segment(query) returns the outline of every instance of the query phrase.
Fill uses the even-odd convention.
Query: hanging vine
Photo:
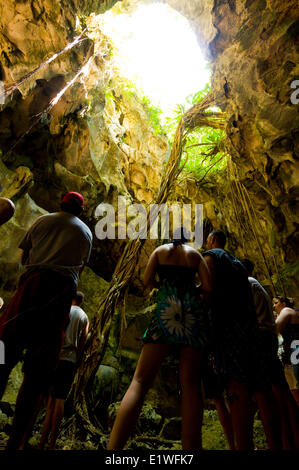
[[[125,300],[130,282],[133,276],[138,261],[138,257],[144,240],[139,238],[128,241],[118,262],[107,290],[101,299],[98,311],[93,320],[90,328],[91,334],[83,358],[76,375],[71,392],[70,399],[74,410],[81,422],[85,423],[86,427],[90,430],[92,420],[97,425],[93,411],[93,399],[92,392],[95,376],[105,352],[115,311]],[[214,95],[211,93],[193,107],[181,118],[176,131],[169,159],[166,166],[158,193],[154,202],[158,205],[165,203],[173,190],[178,177],[182,171],[181,160],[187,134],[196,127],[211,124],[211,113],[205,113],[208,108],[214,104]],[[224,123],[224,118],[218,115],[213,125],[222,127]],[[122,324],[125,325],[125,308],[122,308]],[[154,221],[157,214],[151,214],[151,220]],[[147,222],[149,222],[150,214],[148,210]]]

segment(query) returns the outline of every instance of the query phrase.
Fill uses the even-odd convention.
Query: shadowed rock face
[[[218,106],[227,113],[227,148],[235,165],[238,177],[247,189],[256,217],[255,225],[271,270],[275,272],[274,256],[279,267],[291,272],[295,281],[286,282],[287,293],[297,295],[296,278],[299,274],[298,265],[298,239],[299,209],[298,205],[299,185],[299,153],[298,149],[299,105],[291,101],[291,95],[295,91],[290,84],[299,77],[298,57],[299,53],[299,23],[296,1],[285,2],[260,0],[242,1],[178,2],[174,0],[167,0],[170,5],[186,14],[194,28],[213,67],[213,86]],[[236,221],[229,172],[227,180],[215,181],[215,188],[209,191],[211,199],[206,209],[214,225],[227,229],[231,237],[240,243],[239,253],[255,259],[261,275],[265,277],[265,266],[261,259],[261,253],[251,234]],[[202,199],[206,201],[207,196],[202,193]],[[241,242],[243,236],[246,242]]]
[[[158,190],[163,162],[168,152],[168,144],[165,137],[156,135],[148,123],[148,118],[142,105],[133,97],[115,90],[108,101],[104,98],[110,75],[110,46],[104,36],[94,42],[87,38],[44,66],[17,88],[6,100],[0,111],[1,184],[3,189],[1,196],[10,197],[29,214],[35,204],[42,208],[39,212],[58,210],[61,195],[68,190],[82,192],[85,200],[84,219],[93,230],[96,223],[94,212],[98,204],[104,201],[116,205],[118,195],[122,194],[128,202],[150,202]],[[93,12],[100,13],[111,7],[116,2],[66,2],[62,9],[54,2],[33,2],[11,2],[6,9],[2,8],[0,41],[2,46],[1,65],[1,77],[6,88],[40,66],[55,53],[61,51],[79,35],[75,30],[76,15]],[[10,239],[9,248],[1,245],[1,259],[5,258],[1,288],[11,290],[15,285],[19,253],[17,247],[24,232],[37,216],[36,210],[23,228],[18,209],[12,222],[0,230]],[[100,242],[95,238],[91,265],[97,273],[109,280],[120,254],[122,243]],[[78,78],[75,83],[68,87],[70,82],[88,61],[88,73]],[[53,108],[48,109],[51,102],[64,87],[65,91]],[[7,273],[8,265],[13,258],[13,265]],[[110,82],[109,87],[114,88],[115,83]],[[84,12],[79,9],[84,5]]]
[[[295,260],[295,253],[291,247],[298,236],[297,232],[299,212],[298,207],[299,157],[298,144],[299,107],[291,102],[292,89],[290,84],[299,76],[298,61],[298,16],[296,12],[295,2],[269,2],[261,1],[230,2],[215,8],[213,12],[214,24],[219,29],[219,33],[210,45],[214,55],[214,71],[213,84],[216,91],[217,100],[222,109],[228,113],[228,121],[227,132],[229,140],[229,151],[238,168],[238,173],[248,189],[251,198],[259,213],[265,220],[268,231],[275,230],[278,246],[283,247],[284,254],[280,253],[282,260],[290,262]],[[225,29],[225,35],[220,34],[227,23],[233,27]]]
[[[116,204],[117,196],[123,193],[129,202],[151,202],[159,186],[163,161],[167,157],[168,147],[166,139],[155,134],[148,125],[143,108],[136,99],[117,91],[109,101],[105,98],[109,61],[109,47],[106,42],[85,39],[41,69],[17,88],[0,109],[0,148],[2,152],[1,181],[4,197],[10,197],[29,214],[33,204],[47,211],[55,211],[62,192],[72,189],[83,193],[87,203],[84,218],[93,229],[95,224],[94,209],[102,200]],[[257,229],[271,269],[275,273],[272,243],[278,266],[293,265],[297,261],[298,231],[298,105],[290,103],[292,81],[299,77],[298,60],[298,23],[296,1],[285,2],[260,0],[220,1],[192,1],[166,0],[168,4],[187,16],[213,69],[213,86],[219,107],[227,113],[227,146],[239,179],[246,187],[261,226]],[[34,0],[2,2],[0,6],[1,35],[0,78],[7,87],[37,67],[47,59],[73,41],[76,36],[76,16],[102,13],[114,5],[116,1],[64,2]],[[216,227],[226,228],[230,235],[232,249],[255,260],[261,277],[265,277],[265,268],[252,231],[247,233],[235,214],[230,173],[223,180],[215,180],[205,191],[189,185],[187,189],[189,201],[204,202],[206,218]],[[96,241],[91,264],[96,272],[108,279],[122,250],[122,244]],[[90,57],[94,57],[90,63],[87,76],[79,78],[74,85],[70,86],[52,110],[44,112],[50,102],[73,78]],[[19,240],[15,226],[21,227],[17,209],[14,222],[1,229],[9,233],[11,250],[4,257],[17,259],[16,247]],[[43,116],[26,135],[39,113]],[[132,8],[137,2],[132,0],[126,4]],[[15,284],[11,273],[9,283]],[[296,294],[292,285],[290,294]],[[7,153],[19,141],[11,153]]]
[[[299,104],[291,104],[291,82],[299,77],[298,55],[299,51],[297,1],[256,0],[164,0],[171,6],[187,16],[213,69],[213,87],[218,105],[227,115],[227,150],[231,156],[232,167],[202,188],[190,182],[177,185],[175,198],[185,203],[204,203],[205,236],[212,227],[224,229],[229,235],[228,248],[240,257],[249,257],[256,263],[257,278],[267,282],[268,275],[256,237],[255,230],[277,289],[282,290],[275,266],[282,268],[287,294],[297,296],[299,209],[298,211]],[[106,87],[110,77],[110,46],[102,36],[97,40],[85,39],[39,70],[15,90],[0,107],[0,170],[1,196],[11,198],[16,206],[15,216],[0,228],[0,293],[6,304],[15,288],[20,269],[18,245],[25,232],[39,215],[56,210],[62,193],[71,190],[81,192],[85,199],[84,221],[94,230],[96,222],[94,210],[101,201],[112,203],[116,208],[118,195],[123,195],[129,203],[148,203],[153,200],[160,184],[163,164],[169,153],[169,146],[166,138],[153,132],[143,107],[136,98],[116,89],[117,77],[113,77],[110,85],[113,90],[107,99]],[[102,13],[114,5],[116,0],[105,1],[0,0],[0,79],[8,87],[39,66],[54,54],[62,50],[80,34],[76,30],[76,16]],[[112,361],[117,363],[120,313],[117,315],[104,363],[104,373],[98,372],[101,388],[103,381],[116,380],[120,382],[115,399],[119,399],[128,385],[141,345],[141,337],[152,312],[154,299],[144,296],[141,276],[154,243],[146,242],[142,250],[131,292],[126,305],[127,328],[122,351],[122,364],[120,372]],[[91,317],[96,314],[98,306],[124,247],[123,241],[100,241],[95,238],[90,265],[82,275],[79,288],[86,293],[85,309]],[[163,416],[179,414],[176,366],[174,360],[163,369],[149,398]],[[252,222],[242,207],[240,196],[234,186],[232,168],[248,193],[254,213]],[[88,62],[88,73],[79,77],[52,109],[46,110],[50,103]],[[129,9],[137,5],[137,0],[131,0],[124,3]],[[116,374],[107,378],[107,371]]]

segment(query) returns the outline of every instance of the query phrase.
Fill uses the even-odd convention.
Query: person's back
[[[202,291],[204,295],[208,294],[210,287],[209,273],[205,262],[200,254],[195,250],[187,245],[183,234],[179,230],[174,235],[174,240],[155,249],[150,258],[144,277],[144,281],[146,285],[152,284],[159,288],[154,316],[150,325],[143,337],[143,343],[159,341],[178,344],[201,345],[207,341],[206,313],[198,291],[196,287],[195,276],[197,272],[202,283]],[[159,284],[154,281],[156,272],[159,277]]]
[[[82,213],[84,206],[84,198],[80,193],[68,192],[62,198],[60,204],[61,212],[40,217],[28,231],[19,246],[22,250],[21,263],[27,268],[20,278],[17,291],[0,319],[0,338],[5,344],[5,365],[0,367],[0,397],[4,392],[10,371],[22,357],[23,349],[27,350],[23,364],[24,380],[18,396],[13,428],[8,445],[11,450],[24,446],[29,434],[28,422],[33,425],[32,417],[40,396],[48,394],[51,375],[58,361],[63,332],[66,326],[79,275],[88,261],[91,252],[92,234],[88,227],[77,217]]]
[[[211,322],[213,338],[213,346],[218,366],[219,376],[223,378],[223,383],[228,383],[231,379],[249,384],[253,388],[263,383],[266,364],[259,356],[260,346],[257,317],[255,311],[251,289],[246,271],[240,260],[224,250],[226,238],[222,231],[214,231],[208,236],[207,245],[208,250],[203,254],[212,273],[213,285],[211,307]]]
[[[294,303],[293,299],[285,297],[278,296],[273,299],[273,304],[274,308],[278,315],[276,319],[276,324],[277,330],[282,336],[284,341],[283,345],[284,349],[284,362],[290,365],[290,353],[291,343],[295,340],[299,340],[299,313],[293,307]]]
[[[202,409],[200,373],[202,351],[207,342],[206,319],[206,311],[195,289],[194,276],[197,271],[201,280],[203,291],[208,293],[210,288],[210,281],[208,269],[200,254],[185,245],[188,240],[181,236],[185,230],[180,226],[178,235],[174,234],[174,240],[169,244],[156,248],[150,256],[143,278],[144,285],[150,287],[158,287],[156,303],[149,326],[143,336],[143,348],[131,383],[122,401],[113,426],[107,447],[110,451],[122,449],[135,425],[145,397],[164,359],[175,346],[180,357],[180,375],[182,406],[182,450],[201,449],[201,423]],[[186,273],[190,274],[191,284],[186,277]],[[157,273],[159,277],[159,284],[155,278]]]
[[[295,309],[290,306],[285,306],[281,310],[277,319],[277,323],[278,329],[283,339],[283,350],[284,348],[283,357],[283,362],[288,365],[292,364],[291,358],[293,351],[298,348],[299,336],[299,313]],[[298,366],[296,370],[298,376]],[[298,384],[299,382],[299,376],[298,378]]]
[[[160,264],[174,265],[190,267],[196,269],[198,265],[200,258],[199,254],[193,248],[181,243],[170,243],[160,246],[157,250],[157,255],[159,263]]]
[[[249,282],[251,289],[255,311],[258,323],[258,326],[260,330],[265,332],[269,332],[276,337],[276,329],[275,320],[273,312],[272,303],[269,295],[260,283],[253,276],[254,269],[254,265],[252,261],[244,257],[241,261],[247,273]]]
[[[209,234],[207,241],[208,250],[204,254],[213,277],[212,306],[212,328],[214,339],[212,346],[215,359],[216,371],[222,385],[231,400],[230,405],[231,421],[235,439],[236,450],[252,449],[252,442],[250,402],[250,395],[254,393],[261,415],[268,444],[270,449],[280,449],[281,444],[280,439],[279,418],[276,413],[276,405],[268,372],[268,365],[265,361],[254,306],[251,288],[247,278],[247,273],[241,262],[224,250],[226,236],[222,231],[216,230]]]
[[[256,317],[254,311],[253,300],[251,291],[246,272],[241,262],[235,257],[222,248],[213,248],[208,250],[204,253],[204,257],[211,257],[213,261],[213,286],[211,306],[213,317],[217,316],[217,325],[221,328],[223,324],[227,324],[237,322],[241,324],[244,322],[249,322],[256,323]]]
[[[38,218],[26,235],[20,244],[20,248],[28,250],[28,256],[24,263],[27,272],[37,268],[46,267],[52,270],[56,270],[68,276],[72,276],[76,282],[78,275],[84,263],[88,260],[90,253],[92,237],[90,229],[76,216],[70,213],[63,211],[45,215]]]
[[[70,320],[65,333],[64,340],[61,350],[59,358],[60,360],[69,361],[75,363],[77,359],[78,351],[80,344],[80,340],[85,329],[88,323],[88,318],[85,312],[80,306],[76,305],[72,305],[70,313]]]
[[[275,318],[274,317],[271,300],[269,295],[259,282],[254,278],[250,276],[248,279],[251,287],[256,314],[258,322],[259,328],[271,331],[272,333],[276,334]]]

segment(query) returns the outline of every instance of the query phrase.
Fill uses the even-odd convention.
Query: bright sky
[[[110,37],[119,51],[116,57],[117,64],[123,76],[131,80],[144,91],[145,95],[149,96],[153,104],[161,107],[166,116],[170,116],[173,108],[179,103],[184,104],[187,96],[202,89],[211,76],[206,68],[206,63],[200,50],[194,33],[185,18],[165,4],[156,3],[149,5],[139,5],[134,13],[114,15],[109,10],[104,16],[105,33]]]

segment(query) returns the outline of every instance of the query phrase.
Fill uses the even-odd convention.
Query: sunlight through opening
[[[161,108],[164,116],[172,117],[172,111],[177,104],[186,104],[186,97],[202,89],[210,79],[210,73],[197,41],[195,34],[186,18],[165,4],[157,3],[150,5],[139,5],[132,14],[117,14],[111,11],[101,15],[103,32],[111,39],[116,49],[115,54],[115,62],[122,76],[134,82],[144,94],[148,96],[153,104]]]

